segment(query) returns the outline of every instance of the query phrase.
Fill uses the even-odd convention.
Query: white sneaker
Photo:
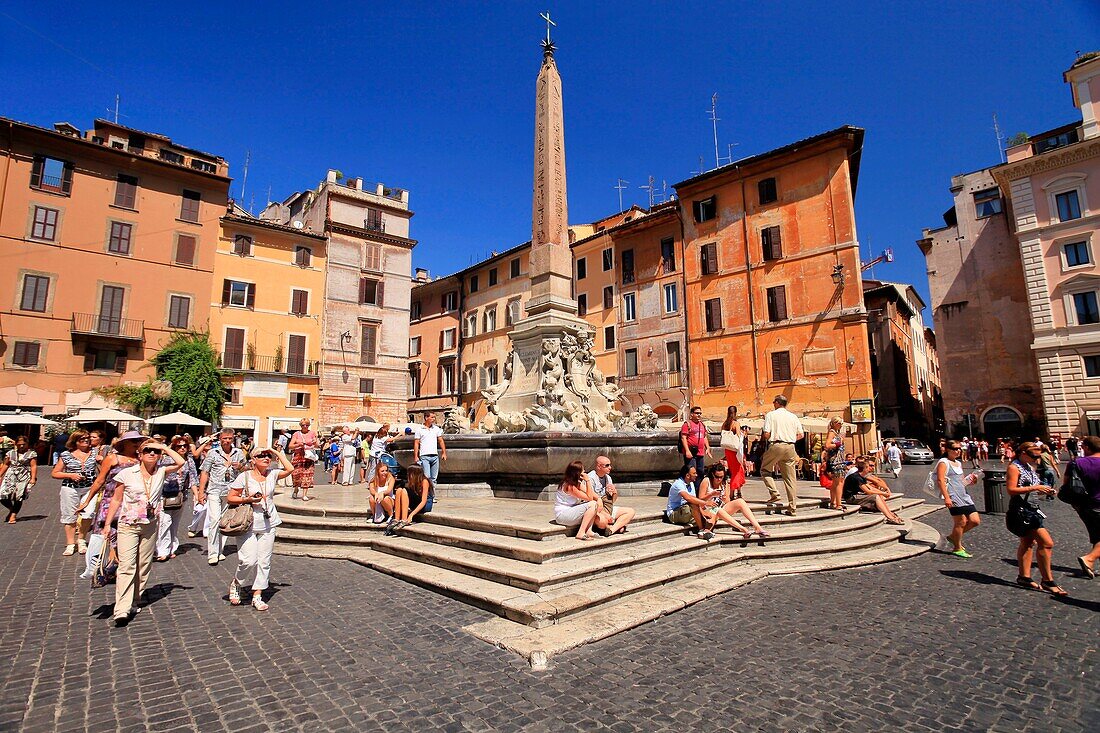
[[[71,556],[75,554],[75,545],[70,544],[65,546],[65,548],[62,554],[64,556]]]
[[[86,554],[87,548],[87,544],[85,540],[79,539],[77,545],[77,552],[82,555]]]
[[[220,554],[218,558],[219,561],[224,561],[227,559],[225,555],[224,554]]]
[[[212,566],[216,566],[218,563],[220,561],[216,558],[209,558],[208,560],[208,564]]]

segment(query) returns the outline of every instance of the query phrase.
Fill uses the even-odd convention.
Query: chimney
[[[336,183],[337,179],[338,171],[332,169],[327,170],[326,183]]]
[[[430,279],[429,271],[425,268],[421,268],[417,267],[415,273],[415,278],[417,282],[421,283],[428,282]]]
[[[383,183],[377,183],[375,192],[377,196],[384,196],[385,187]]]

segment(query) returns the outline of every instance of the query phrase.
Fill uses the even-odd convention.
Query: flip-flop
[[[1055,581],[1041,581],[1041,588],[1052,595],[1058,597],[1064,597],[1069,595],[1067,591],[1059,587]]]
[[[1041,590],[1042,588],[1039,584],[1028,578],[1022,576],[1018,576],[1015,582],[1019,585],[1030,590]]]
[[[1096,574],[1092,567],[1088,565],[1083,556],[1077,558],[1079,564],[1082,570],[1087,577],[1091,579],[1095,578]]]

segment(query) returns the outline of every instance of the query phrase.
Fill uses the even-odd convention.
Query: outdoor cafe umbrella
[[[168,425],[201,426],[210,426],[210,423],[182,412],[174,412],[172,413],[151,418],[145,422],[154,426],[163,424]]]
[[[59,423],[47,419],[35,414],[21,413],[8,415],[0,414],[0,425],[10,426],[17,425],[55,426]]]
[[[86,423],[99,422],[119,422],[123,421],[134,422],[143,422],[143,418],[116,409],[108,408],[101,408],[82,411],[76,415],[66,418],[66,422]]]

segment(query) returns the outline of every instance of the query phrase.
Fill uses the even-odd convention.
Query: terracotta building
[[[339,179],[338,171],[331,170],[318,188],[293,195],[280,204],[270,204],[260,217],[327,236],[327,262],[322,326],[321,363],[318,416],[322,425],[344,424],[365,416],[377,421],[402,422],[407,416],[411,252],[416,243],[409,235],[411,212],[408,191],[379,185],[365,187],[362,178]]]
[[[316,419],[320,373],[322,320],[325,297],[326,237],[319,234],[253,217],[236,208],[221,219],[221,232],[214,258],[213,285],[209,305],[211,338],[219,345],[220,367],[229,374],[224,380],[227,393],[221,424],[254,436],[259,446],[271,445],[274,432],[284,427],[296,430],[302,416]]]
[[[63,415],[81,406],[104,403],[91,390],[101,387],[147,381],[152,375],[147,362],[175,331],[206,326],[220,216],[225,213],[229,187],[228,166],[223,158],[176,144],[167,137],[96,119],[93,129],[84,132],[65,122],[51,130],[0,117],[0,236],[3,240],[6,266],[0,276],[0,335],[4,369],[0,381],[0,405]]]
[[[408,419],[419,423],[427,411],[441,411],[459,404],[458,379],[461,280],[455,275],[431,279],[427,270],[418,268],[412,289],[410,313],[409,384]]]
[[[737,405],[742,415],[758,415],[769,409],[774,394],[786,394],[793,410],[806,415],[852,417],[850,406],[873,398],[865,308],[862,299],[860,260],[853,205],[864,133],[862,129],[846,126],[712,170],[676,184],[683,224],[687,354],[692,401],[701,406],[707,419],[722,420],[728,405]],[[873,445],[874,423],[865,421],[856,437],[857,448]]]
[[[1082,55],[1062,77],[1070,87],[1074,106],[1080,111],[1080,121],[1031,136],[1028,140],[1007,150],[1008,162],[992,169],[992,173],[1009,203],[1010,224],[1019,244],[1030,314],[1031,350],[1034,354],[1049,432],[1054,435],[1085,432],[1100,434],[1100,274],[1095,261],[1100,248],[1100,80],[1100,53]]]
[[[1038,375],[1031,349],[1030,310],[1019,248],[1005,215],[1004,199],[989,169],[954,176],[951,181],[952,207],[944,214],[945,226],[923,231],[923,237],[917,243],[925,257],[941,370],[946,434],[956,437],[979,434],[991,439],[1043,433],[1044,421]]]

